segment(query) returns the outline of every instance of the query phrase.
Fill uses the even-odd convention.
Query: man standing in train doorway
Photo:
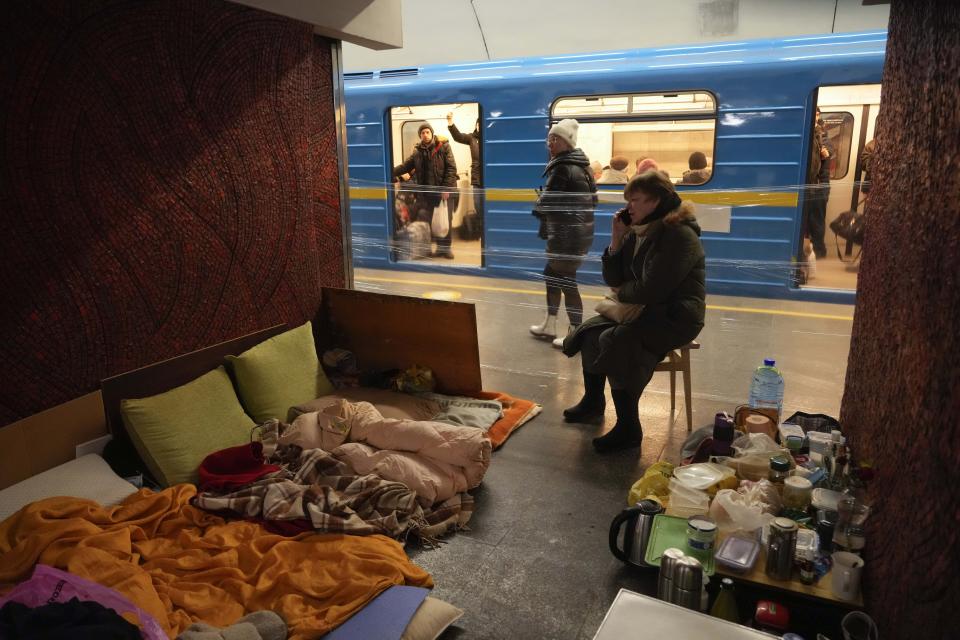
[[[825,242],[826,210],[830,187],[830,160],[832,153],[827,143],[820,108],[816,107],[815,114],[813,136],[807,179],[807,186],[803,214],[805,235],[810,238],[815,256],[822,259],[827,253]]]
[[[410,172],[418,186],[415,208],[415,219],[430,222],[441,202],[446,203],[447,226],[448,230],[444,237],[437,237],[437,251],[435,255],[450,259],[454,258],[451,247],[451,229],[452,213],[458,203],[456,198],[450,199],[451,194],[455,192],[457,175],[456,163],[448,140],[435,136],[432,126],[425,121],[418,129],[419,142],[415,147],[413,153],[401,164],[392,169],[394,178]]]
[[[449,131],[453,140],[459,143],[469,145],[471,157],[471,183],[472,199],[475,213],[475,217],[471,218],[469,214],[465,215],[461,231],[461,239],[466,240],[474,240],[479,238],[482,228],[484,196],[482,188],[482,166],[480,156],[480,120],[478,116],[475,127],[471,134],[463,134],[453,122],[453,112],[446,115]]]

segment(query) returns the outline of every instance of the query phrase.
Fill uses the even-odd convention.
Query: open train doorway
[[[390,160],[392,167],[402,169],[394,178],[393,188],[389,198],[392,212],[391,237],[392,257],[393,261],[409,261],[479,267],[483,266],[483,207],[480,150],[480,112],[478,103],[448,103],[441,104],[393,107],[390,111],[391,151]],[[425,146],[429,158],[425,164],[416,159]],[[418,166],[434,173],[426,178],[417,174]],[[447,222],[447,235],[441,234],[444,218]],[[429,141],[425,141],[424,128],[430,129]]]
[[[827,151],[821,154],[820,170],[816,171],[816,149],[812,148],[807,174],[808,185],[804,200],[804,227],[807,238],[803,238],[799,255],[807,257],[810,267],[803,287],[848,290],[856,289],[862,246],[856,239],[856,233],[850,234],[847,224],[837,224],[863,214],[869,189],[864,180],[865,147],[873,140],[881,93],[881,84],[826,86],[819,89],[816,102],[820,115],[821,142]],[[819,184],[814,185],[815,172],[819,177]]]

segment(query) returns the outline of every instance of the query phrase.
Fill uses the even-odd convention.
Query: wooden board
[[[75,458],[75,447],[79,444],[107,435],[100,392],[96,391],[0,428],[0,489],[4,488]]]
[[[832,575],[830,571],[813,584],[809,585],[804,584],[796,576],[787,581],[773,579],[766,575],[765,569],[766,561],[766,551],[761,547],[755,563],[751,569],[744,573],[738,573],[731,571],[720,563],[716,564],[716,573],[719,575],[765,587],[769,587],[821,600],[851,608],[863,608],[862,591],[855,600],[841,600],[832,593],[831,586]],[[717,541],[718,546],[726,536],[720,535]]]
[[[380,371],[407,368],[415,364],[428,367],[433,371],[439,392],[453,395],[479,392],[482,388],[475,308],[472,304],[434,300],[342,289],[323,288],[321,308],[315,321],[319,352],[336,345],[354,352],[361,370]]]

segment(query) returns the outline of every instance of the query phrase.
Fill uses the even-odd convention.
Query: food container
[[[823,488],[817,488],[812,490],[811,497],[811,502],[814,508],[832,511],[838,511],[838,502],[845,495],[839,492]]]
[[[747,572],[753,567],[758,555],[760,546],[755,538],[749,539],[737,536],[730,536],[723,541],[718,548],[715,555],[715,561],[734,572]]]
[[[797,476],[792,476],[785,479],[782,496],[784,508],[799,510],[804,511],[810,506],[812,493],[812,484],[808,479]]]

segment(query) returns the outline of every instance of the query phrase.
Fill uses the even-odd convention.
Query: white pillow
[[[0,521],[4,520],[24,506],[34,501],[55,496],[70,496],[94,500],[105,506],[116,505],[129,495],[137,491],[136,487],[118,476],[99,455],[89,454],[43,472],[0,491]]]

